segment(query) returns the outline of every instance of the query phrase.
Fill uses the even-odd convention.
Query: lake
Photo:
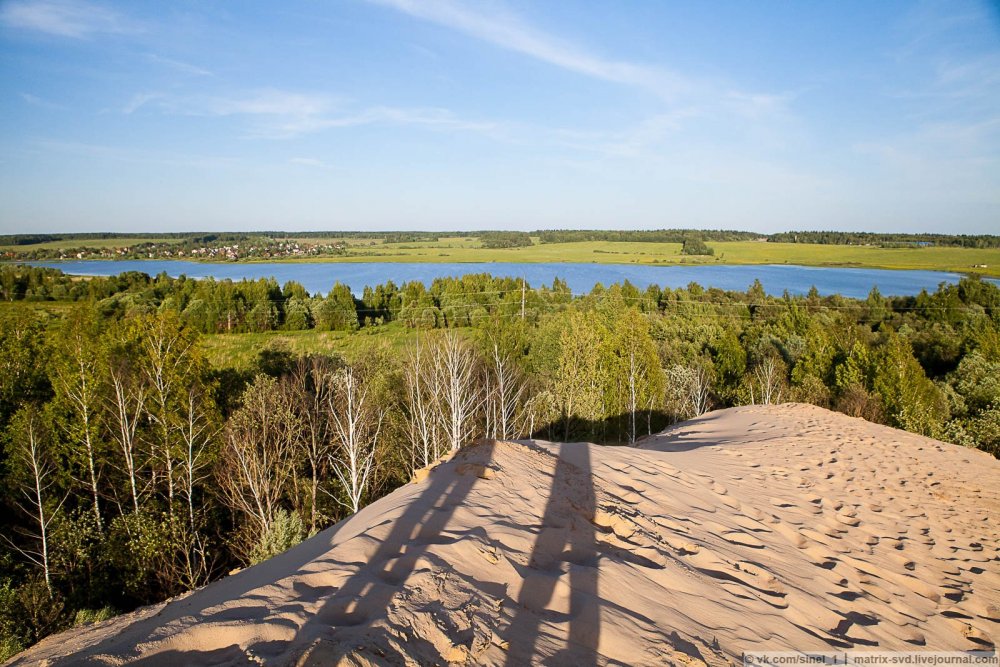
[[[153,275],[163,272],[175,277],[183,274],[193,278],[233,279],[273,277],[281,284],[291,280],[300,283],[311,293],[326,293],[336,281],[347,284],[357,296],[366,285],[372,286],[392,280],[397,284],[417,280],[429,286],[434,278],[487,272],[497,276],[523,277],[533,287],[551,283],[557,277],[566,281],[574,293],[589,292],[597,282],[607,285],[627,280],[642,289],[651,284],[676,288],[696,282],[704,287],[716,287],[726,290],[744,291],[758,278],[768,293],[779,296],[786,290],[793,295],[806,294],[813,285],[823,295],[838,293],[848,297],[865,298],[874,285],[885,295],[914,295],[925,289],[932,291],[942,282],[958,282],[960,274],[936,271],[809,267],[792,265],[711,265],[671,266],[551,263],[339,263],[335,262],[205,263],[174,260],[68,260],[62,261],[29,262],[33,265],[53,267],[75,275],[104,276],[129,271],[138,271]],[[1000,280],[989,279],[998,285]]]

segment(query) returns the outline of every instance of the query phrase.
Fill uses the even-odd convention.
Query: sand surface
[[[471,447],[354,516],[280,556],[168,603],[50,638],[14,660],[13,664],[273,665],[460,664],[731,664],[751,650],[987,650],[1000,635],[1000,461],[981,453],[804,405],[724,409],[679,425],[632,448],[527,441],[487,443]]]

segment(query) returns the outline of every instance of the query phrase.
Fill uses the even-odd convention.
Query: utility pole
[[[526,282],[524,276],[522,276],[522,287],[521,310],[521,316],[522,322],[525,318],[525,308],[526,286]]]

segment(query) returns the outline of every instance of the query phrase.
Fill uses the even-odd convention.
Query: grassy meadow
[[[921,247],[889,248],[866,246],[742,241],[736,242],[706,242],[715,251],[715,256],[684,256],[679,243],[595,241],[541,244],[535,239],[533,246],[497,249],[483,248],[476,237],[446,237],[434,242],[383,243],[381,239],[350,239],[347,244],[347,254],[342,256],[290,261],[366,262],[370,261],[393,262],[548,262],[627,264],[797,264],[811,266],[934,270],[1000,276],[1000,249],[982,249],[951,247]],[[315,240],[303,237],[297,240],[308,242]]]
[[[202,335],[199,340],[209,363],[216,368],[230,367],[245,370],[252,366],[262,351],[270,348],[288,351],[296,356],[314,353],[339,354],[349,359],[372,344],[384,345],[393,350],[401,350],[407,342],[424,332],[420,330],[409,329],[399,322],[392,322],[375,328],[364,328],[354,332],[342,331],[318,331],[313,329],[300,331],[275,331],[255,333],[230,333]]]
[[[897,247],[744,241],[706,242],[714,251],[714,256],[681,255],[681,243],[586,241],[542,244],[536,236],[531,246],[508,248],[485,248],[477,236],[446,236],[434,241],[385,242],[382,238],[345,237],[335,238],[302,235],[284,239],[306,244],[326,245],[335,242],[344,243],[345,254],[298,258],[246,259],[241,261],[473,263],[484,262],[642,264],[795,264],[808,266],[932,270],[1000,276],[1000,248],[968,248],[945,246]],[[62,250],[81,247],[105,248],[149,242],[165,245],[180,243],[178,239],[148,238],[61,240],[25,246],[0,245],[0,252],[33,249]]]

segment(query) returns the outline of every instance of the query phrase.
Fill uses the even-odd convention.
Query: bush
[[[973,440],[979,448],[990,453],[995,456],[1000,457],[1000,405],[993,405],[969,421],[968,429]]]
[[[93,624],[108,620],[116,616],[117,612],[110,606],[106,606],[99,609],[83,609],[77,610],[74,620],[73,625],[78,626]]]
[[[249,554],[250,565],[259,563],[287,550],[301,542],[306,536],[306,527],[304,522],[296,513],[279,510],[267,532],[263,535],[258,543]]]
[[[0,662],[6,661],[22,651],[26,648],[21,639],[17,637],[9,636],[0,636]]]
[[[27,637],[28,631],[24,623],[24,618],[20,606],[16,589],[12,588],[9,582],[5,581],[0,587],[0,662],[4,662],[27,647]]]

